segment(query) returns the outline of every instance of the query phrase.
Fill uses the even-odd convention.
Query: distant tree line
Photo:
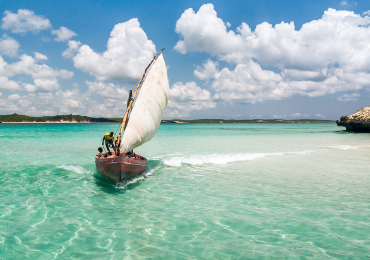
[[[118,122],[122,122],[122,118],[98,118],[76,115],[62,115],[52,116],[32,117],[18,114],[14,113],[9,115],[0,115],[0,122]],[[312,123],[335,122],[331,120],[303,119],[292,120],[272,119],[259,119],[245,120],[223,119],[199,119],[191,120],[173,119],[171,120],[162,120],[162,123]]]
[[[15,114],[5,115],[0,115],[0,122],[60,122],[64,121],[71,122],[122,122],[122,118],[98,118],[76,115],[64,115],[50,116],[34,117],[13,113]]]

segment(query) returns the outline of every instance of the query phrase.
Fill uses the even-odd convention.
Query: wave
[[[179,156],[180,157],[175,157],[167,158],[163,159],[163,165],[173,166],[177,167],[182,166],[182,164],[198,165],[207,164],[226,164],[231,162],[244,161],[248,161],[263,158],[265,157],[280,156],[292,154],[305,154],[312,153],[309,151],[305,151],[301,152],[279,153],[257,153],[235,154],[221,154],[203,155],[183,157]]]
[[[334,148],[340,150],[352,150],[357,149],[357,147],[346,145],[335,145],[331,146],[326,146],[324,147],[330,148]]]
[[[154,168],[147,172],[142,173],[140,176],[134,178],[134,179],[124,182],[120,182],[116,183],[116,188],[121,189],[123,189],[127,187],[128,185],[136,183],[143,180],[149,176],[153,175],[154,172],[162,166],[158,166]]]
[[[87,170],[80,166],[68,165],[60,165],[62,166],[57,166],[57,168],[59,168],[70,171],[74,172],[78,174],[93,174],[93,172]]]

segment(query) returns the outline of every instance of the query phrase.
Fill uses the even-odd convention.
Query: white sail
[[[164,113],[166,109],[169,95],[169,85],[167,75],[167,69],[162,54],[160,54],[151,67],[142,85],[138,96],[135,101],[128,123],[123,135],[120,149],[124,154],[140,146],[153,138],[157,131]]]

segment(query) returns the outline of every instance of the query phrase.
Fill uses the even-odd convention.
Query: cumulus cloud
[[[85,81],[89,88],[85,93],[81,93],[77,84],[73,84],[73,89],[63,90],[59,89],[53,93],[51,92],[31,92],[25,95],[13,94],[7,97],[2,97],[0,94],[0,110],[4,113],[18,113],[35,116],[63,114],[77,114],[95,117],[123,117],[123,114],[126,108],[128,93],[125,88],[117,85],[106,83]]]
[[[198,66],[194,73],[199,79],[206,80],[213,78],[212,87],[215,91],[214,98],[227,101],[241,99],[254,103],[263,100],[288,98],[297,94],[313,97],[331,94],[341,91],[356,90],[370,86],[370,18],[366,12],[362,16],[350,11],[339,11],[329,8],[320,19],[305,23],[298,31],[293,22],[288,23],[282,22],[274,26],[266,22],[257,25],[254,31],[244,22],[235,31],[229,30],[227,25],[217,14],[212,4],[205,4],[196,12],[190,8],[183,13],[176,24],[176,31],[181,37],[174,49],[184,54],[189,51],[205,52],[231,64],[235,64],[235,70],[225,68],[215,71],[216,66],[210,61],[201,68]],[[262,69],[270,66],[273,70]]]
[[[355,101],[359,100],[356,98],[360,97],[360,94],[356,93],[352,93],[354,94],[344,94],[339,97],[338,98],[339,101]]]
[[[74,41],[72,40],[68,42],[68,49],[65,50],[62,54],[63,57],[68,58],[73,58],[73,56],[75,56],[78,50],[81,45],[81,42],[77,41]]]
[[[299,117],[303,114],[299,113],[295,113],[291,115],[294,117]]]
[[[187,82],[184,86],[184,84],[180,82],[176,82],[170,89],[170,98],[168,102],[167,110],[165,116],[168,117],[187,117],[191,111],[212,108],[216,107],[216,103],[212,101],[211,93],[207,90],[201,88],[197,86],[195,82]]]
[[[2,76],[0,73],[0,89],[5,90],[20,90],[21,88],[21,86],[16,82],[8,79],[8,77]]]
[[[63,69],[59,70],[55,70],[44,64],[41,65],[36,63],[36,59],[28,55],[23,54],[18,62],[7,64],[0,55],[0,89],[11,89],[15,90],[20,88],[19,84],[8,79],[16,75],[28,75],[33,79],[34,85],[30,84],[24,84],[24,90],[33,92],[36,91],[56,91],[60,86],[58,82],[58,78],[67,79],[73,77],[74,73]],[[35,57],[39,56],[45,60],[46,56],[38,53],[37,55],[35,52]]]
[[[38,60],[48,60],[47,56],[43,54],[36,52],[34,52],[35,59]]]
[[[11,100],[17,100],[21,98],[19,94],[12,94],[7,97]]]
[[[218,62],[213,62],[212,60],[208,59],[206,63],[203,64],[203,68],[202,68],[199,66],[197,66],[195,72],[194,70],[194,75],[198,78],[202,80],[207,80],[213,77],[215,73],[219,72],[218,71],[217,66],[218,66]]]
[[[56,41],[66,41],[73,37],[78,35],[74,32],[63,26],[58,30],[52,30],[52,34],[57,36],[53,39]]]
[[[341,69],[326,70],[323,81],[303,80],[286,80],[281,73],[277,73],[267,70],[263,70],[259,64],[251,60],[245,64],[238,64],[234,70],[224,69],[214,75],[215,79],[211,86],[216,91],[215,98],[228,101],[235,100],[245,100],[252,103],[259,102],[266,100],[280,100],[284,98],[288,98],[296,94],[304,96],[315,97],[334,93],[340,91],[356,90],[361,89],[363,85],[370,85],[370,74],[362,73],[354,73],[352,74],[346,73]]]
[[[96,92],[96,93],[104,98],[114,100],[118,99],[127,104],[128,95],[128,91],[123,87],[118,86],[111,83],[101,82],[92,82],[86,81],[85,83],[87,84],[90,92]]]
[[[87,94],[80,95],[78,90],[67,90],[65,91],[59,90],[54,93],[48,92],[29,93],[22,96],[18,94],[11,94],[8,98],[4,98],[0,97],[0,110],[4,113],[15,113],[13,112],[35,116],[53,115],[60,114],[67,114],[86,111],[86,102],[91,102],[86,98]]]
[[[257,25],[253,32],[248,25],[244,23],[237,29],[237,33],[231,30],[228,31],[222,20],[218,18],[212,4],[202,6],[196,14],[192,9],[186,10],[177,22],[176,31],[183,39],[178,42],[174,48],[186,54],[186,50],[193,51],[203,51],[213,55],[218,55],[222,59],[232,63],[239,63],[252,58],[264,65],[277,67],[281,69],[316,70],[324,69],[337,63],[364,68],[369,65],[369,47],[368,47],[370,18],[361,16],[349,11],[339,11],[332,9],[325,11],[321,19],[305,23],[299,31],[295,30],[294,22],[288,23],[283,22],[274,26],[266,22]],[[184,46],[179,50],[178,45]]]
[[[33,11],[25,9],[19,9],[17,13],[13,13],[10,11],[5,11],[3,19],[2,18],[3,23],[1,27],[6,30],[10,29],[14,33],[25,33],[29,31],[37,33],[42,30],[49,29],[51,25],[50,21],[44,17],[40,15],[36,15]]]
[[[290,93],[287,85],[278,84],[282,81],[281,75],[267,70],[263,70],[260,65],[252,61],[246,64],[238,64],[233,72],[226,68],[223,69],[214,75],[215,80],[212,84],[212,88],[216,91],[215,98],[228,101],[245,99],[253,103],[267,99],[280,99],[283,97],[288,97]]]
[[[148,39],[146,34],[140,26],[140,24],[137,18],[133,18],[127,22],[116,24],[111,33],[107,45],[107,50],[102,53],[98,53],[93,50],[87,45],[78,46],[76,42],[69,42],[69,48],[62,55],[66,57],[70,56],[74,50],[78,53],[73,57],[74,65],[76,68],[88,73],[93,76],[99,81],[105,81],[109,79],[128,79],[136,82],[141,76],[144,70],[156,52],[156,49],[154,43]]]
[[[178,42],[174,48],[176,50],[183,54],[187,53],[189,51],[204,51],[214,55],[227,51],[235,51],[243,46],[243,39],[232,30],[227,31],[228,26],[218,17],[213,5],[211,4],[206,4],[201,7],[197,13],[191,8],[187,9],[176,23],[176,33],[181,34],[183,39]]]
[[[20,46],[18,42],[12,38],[7,36],[6,34],[3,34],[2,38],[0,38],[0,54],[10,56],[8,57],[13,57],[17,56],[18,50]]]

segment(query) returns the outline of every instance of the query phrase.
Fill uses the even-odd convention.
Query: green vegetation
[[[162,120],[162,123],[331,123],[335,121],[330,120],[326,120],[306,119],[288,120],[276,119],[263,119],[243,120],[237,120],[231,119],[227,120],[223,119],[202,119],[190,120],[175,119],[171,120]]]
[[[104,118],[96,118],[84,116],[76,115],[62,115],[52,116],[34,117],[30,117],[30,116],[15,114],[16,113],[9,115],[0,115],[0,122],[122,122],[122,118],[114,118],[110,119]]]
[[[104,122],[121,123],[123,118],[96,118],[84,116],[76,115],[60,115],[54,116],[32,117],[24,115],[14,114],[9,115],[0,115],[0,122]],[[190,120],[175,119],[171,120],[162,120],[162,123],[324,123],[335,122],[331,120],[302,119],[293,120],[271,119],[264,119],[242,120],[237,120],[231,119],[227,120],[223,119],[202,119]]]

